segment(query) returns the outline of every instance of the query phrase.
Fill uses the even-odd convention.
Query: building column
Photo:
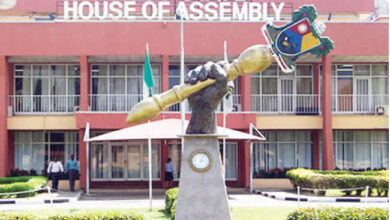
[[[332,116],[332,97],[331,74],[331,70],[332,60],[330,55],[322,56],[322,94],[321,98],[322,102],[321,104],[322,108],[322,119],[323,123],[322,134],[322,166],[323,170],[334,170],[333,161],[333,151]]]
[[[89,110],[88,105],[89,107],[89,90],[90,88],[89,83],[90,85],[89,71],[88,56],[84,55],[81,55],[80,58],[80,111],[87,111]]]
[[[320,132],[319,130],[315,130],[313,133],[313,148],[312,155],[313,161],[312,159],[313,164],[312,165],[314,169],[320,169],[320,157],[319,159],[320,154],[319,150],[321,149],[319,148],[320,142]]]
[[[0,177],[8,176],[9,172],[9,169],[8,165],[9,161],[9,154],[8,150],[9,150],[7,125],[8,111],[8,106],[9,82],[9,75],[8,66],[9,68],[8,58],[5,56],[0,56]]]
[[[169,88],[169,56],[167,55],[163,55],[162,58],[162,72],[161,79],[162,91],[167,91]]]
[[[80,179],[79,177],[80,184],[80,188],[86,190],[86,161],[87,157],[86,150],[86,144],[84,141],[85,129],[83,128],[82,127],[79,131],[79,154],[80,172]]]
[[[239,81],[239,93],[241,96],[241,110],[244,111],[251,111],[251,78],[250,74],[245,74],[247,75],[240,76]]]
[[[249,188],[250,184],[250,162],[251,164],[250,157],[250,143],[245,141],[240,141],[238,144],[238,154],[239,158],[238,165],[238,182],[241,187]]]
[[[167,188],[168,187],[168,183],[165,180],[165,165],[167,160],[169,156],[169,152],[168,141],[166,140],[162,140],[161,143],[161,185],[163,188]]]

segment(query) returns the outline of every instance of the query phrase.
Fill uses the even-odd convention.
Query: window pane
[[[80,76],[80,66],[78,65],[68,65],[68,75],[71,76]]]
[[[277,76],[277,65],[270,65],[268,68],[261,73],[264,76]]]
[[[308,144],[298,143],[297,145],[298,167],[311,168],[312,166],[312,144]]]
[[[373,141],[376,142],[388,142],[388,132],[386,131],[375,131],[373,132],[372,133]]]
[[[108,72],[108,68],[107,65],[92,65],[92,76],[107,76]]]
[[[108,173],[108,146],[106,145],[101,144],[97,144],[93,143],[91,147],[92,151],[91,159],[92,173],[92,179],[107,179],[109,178]]]
[[[370,142],[371,140],[370,136],[370,132],[368,131],[355,131],[354,133],[354,137],[355,141],[360,142]]]
[[[382,95],[382,96],[385,100],[386,97],[384,95],[387,95],[388,91],[388,85],[387,78],[377,77],[373,78],[372,79],[372,91],[374,95]]]
[[[33,75],[36,76],[47,76],[49,74],[49,70],[47,65],[33,65]]]
[[[125,159],[124,150],[124,146],[118,145],[112,145],[111,147],[112,159],[111,157],[112,164],[111,177],[114,178],[124,178],[124,168],[125,170],[124,163]]]
[[[388,65],[372,65],[372,75],[377,76],[387,76],[387,71],[388,73],[387,66]]]
[[[234,179],[238,178],[237,177],[237,143],[226,143],[226,154],[225,159],[226,163],[225,168],[225,178]]]
[[[107,78],[93,78],[92,81],[92,94],[108,94],[108,91]]]
[[[142,66],[133,65],[129,65],[128,67],[127,65],[127,72],[128,76],[135,76],[142,77],[143,75],[143,71],[142,73],[143,69]]]
[[[109,75],[112,76],[125,76],[125,66],[123,65],[110,65],[109,68]]]
[[[251,79],[251,94],[256,95],[260,94],[260,79],[261,78],[252,76]]]
[[[297,78],[297,94],[312,94],[312,79],[310,78]]]
[[[31,65],[15,65],[15,76],[30,76],[31,74]]]
[[[66,66],[64,65],[51,65],[50,67],[51,71],[51,75],[56,76],[66,76]]]
[[[389,159],[389,148],[388,144],[373,144],[373,169],[388,169]]]
[[[140,178],[141,176],[141,149],[140,145],[129,145],[128,148],[128,178]]]
[[[173,163],[174,169],[174,178],[179,178],[180,176],[181,158],[181,144],[177,143],[173,143],[169,144],[169,150],[168,157],[171,158],[171,162]]]
[[[275,78],[262,78],[262,94],[277,94],[277,79]]]
[[[15,95],[31,95],[31,79],[29,78],[15,78]]]
[[[297,76],[311,76],[312,74],[312,66],[310,65],[297,65],[296,68],[296,72]]]
[[[45,145],[43,144],[33,144],[32,147],[32,156],[31,154],[32,161],[32,165],[31,169],[35,170],[37,174],[41,174],[45,169]]]
[[[336,168],[339,169],[352,169],[354,168],[353,163],[353,144],[351,143],[340,143],[337,145],[337,149]]]
[[[365,170],[371,167],[371,153],[370,144],[368,143],[355,143],[355,169],[363,169]]]
[[[279,144],[278,152],[279,150],[278,167],[281,168],[290,168],[295,167],[295,148],[294,144],[284,143],[283,144]]]
[[[159,178],[160,176],[160,146],[157,144],[152,144],[152,178]],[[148,148],[147,144],[144,144],[143,148],[144,150],[143,154],[144,158],[143,177],[144,179],[148,179],[149,178],[148,157]]]
[[[278,140],[281,141],[290,141],[294,142],[295,140],[295,132],[293,131],[279,131],[278,134]]]
[[[80,78],[69,78],[68,81],[68,94],[71,95],[80,95]]]
[[[66,78],[62,77],[52,77],[51,80],[50,84],[51,88],[50,94],[53,95],[66,95]]]
[[[354,74],[360,76],[369,76],[370,74],[370,66],[368,65],[355,65],[354,68]]]
[[[297,131],[297,142],[311,142],[312,140],[312,132],[308,131]]]
[[[117,77],[113,78],[110,78],[109,80],[110,84],[109,85],[110,91],[110,95],[115,94],[119,94],[121,95],[126,94],[125,89],[126,78],[124,77]]]

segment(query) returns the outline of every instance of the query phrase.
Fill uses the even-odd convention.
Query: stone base
[[[182,157],[181,170],[181,174],[179,186],[179,193],[177,203],[175,220],[230,220],[231,216],[226,189],[222,173],[222,166],[219,148],[219,143],[216,136],[193,136],[189,135],[184,137],[184,151]],[[203,173],[196,172],[190,167],[189,158],[195,150],[205,150],[209,152],[212,157],[212,167],[207,171]]]

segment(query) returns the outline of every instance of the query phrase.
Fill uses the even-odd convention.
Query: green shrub
[[[388,192],[389,176],[388,171],[340,171],[338,170],[330,171],[310,170],[308,169],[299,168],[297,169],[289,170],[286,174],[296,189],[297,185],[303,188],[322,189],[336,189],[359,188],[368,186],[372,189],[377,189],[378,195],[387,196]],[[357,194],[361,194],[362,190],[356,190]],[[347,195],[351,192],[350,191],[346,191]]]
[[[144,215],[140,214],[129,211],[89,211],[85,212],[77,212],[70,214],[62,214],[45,217],[31,215],[31,214],[22,215],[8,214],[0,214],[0,220],[12,220],[16,219],[23,220],[33,220],[37,219],[44,220],[97,220],[144,220]]]
[[[178,195],[178,187],[167,190],[165,194],[166,194],[165,199],[165,214],[171,217],[171,219],[175,219],[174,218],[176,211],[176,206]]]
[[[0,194],[7,193],[13,193],[18,192],[29,191],[41,188],[46,185],[48,179],[46,177],[40,176],[22,176],[20,177],[12,177],[0,178]],[[36,192],[31,192],[27,193],[24,193],[15,195],[18,197],[24,197],[31,196],[35,195]],[[1,197],[7,197],[5,196],[0,196]]]
[[[326,208],[307,208],[295,210],[294,212],[290,213],[287,219],[290,220],[310,220],[314,219],[319,220],[361,220],[361,219],[368,220],[388,220],[389,218],[388,209],[374,208],[367,208],[363,209],[357,208],[332,208],[328,207]]]

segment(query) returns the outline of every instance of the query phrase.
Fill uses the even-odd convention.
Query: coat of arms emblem
[[[271,22],[264,25],[262,29],[264,35],[270,47],[269,48],[271,52],[275,57],[276,60],[283,71],[288,73],[294,71],[295,67],[295,61],[299,56],[309,52],[314,55],[318,56],[323,56],[329,53],[332,48],[333,50],[333,42],[327,37],[321,37],[322,32],[326,29],[325,25],[321,22],[315,21],[317,14],[314,6],[303,6],[298,10],[293,13],[291,22],[283,26],[274,26]]]

